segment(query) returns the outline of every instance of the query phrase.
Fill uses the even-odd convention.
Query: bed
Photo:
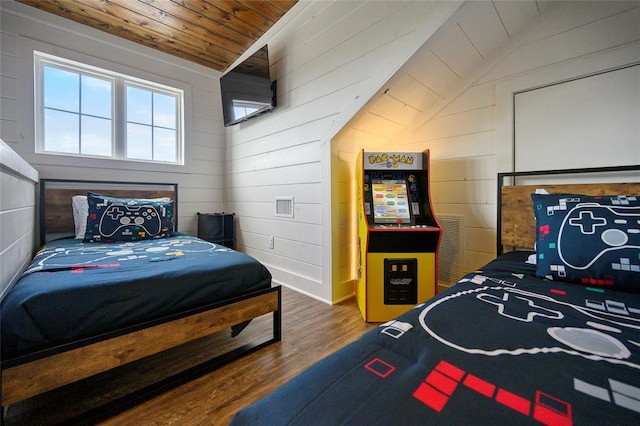
[[[640,423],[640,230],[640,197],[640,183],[627,183],[629,174],[637,179],[640,166],[615,168],[499,174],[498,257],[482,268],[463,276],[455,285],[391,321],[381,324],[352,344],[321,361],[269,395],[238,412],[231,425],[400,424],[472,424],[623,425]],[[553,185],[550,177],[575,180],[577,175],[592,178],[602,172],[619,176],[622,170],[624,183]],[[524,184],[536,178],[544,183]]]
[[[117,412],[117,406],[125,407],[196,377],[281,339],[280,286],[272,287],[271,276],[266,267],[246,254],[175,231],[177,227],[177,184],[102,182],[44,179],[40,183],[40,222],[42,245],[21,277],[2,300],[1,313],[2,349],[2,407],[7,406],[31,397],[179,346],[227,329],[236,337],[255,318],[267,315],[274,317],[269,334],[213,357],[108,404],[108,411]]]

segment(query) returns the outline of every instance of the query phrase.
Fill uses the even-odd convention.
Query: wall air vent
[[[276,205],[275,216],[278,217],[283,217],[294,218],[294,196],[275,196],[275,207]]]
[[[438,220],[443,230],[442,238],[438,255],[438,283],[443,286],[447,287],[456,283],[461,277],[461,261],[463,253],[462,239],[463,235],[463,216],[451,215],[439,215]]]

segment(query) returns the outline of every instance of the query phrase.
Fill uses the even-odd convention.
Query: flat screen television
[[[270,77],[268,46],[266,45],[222,76],[220,80],[224,122],[225,127],[233,125],[273,110],[276,105],[276,80],[272,81]]]
[[[371,185],[374,224],[414,224],[414,220],[411,214],[410,203],[408,196],[407,182],[405,180],[393,179],[372,179]]]

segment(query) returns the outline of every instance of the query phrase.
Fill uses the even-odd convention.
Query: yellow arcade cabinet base
[[[358,298],[362,314],[366,322],[386,322],[406,312],[420,303],[434,296],[435,292],[435,253],[367,253],[367,262],[366,277],[358,288]]]

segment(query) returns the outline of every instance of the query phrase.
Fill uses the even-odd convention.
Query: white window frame
[[[252,114],[261,109],[270,105],[269,103],[253,101],[237,99],[233,99],[232,104],[233,102],[234,116],[234,120],[241,118],[246,117]],[[240,108],[244,109],[244,114],[242,114],[238,117],[235,113],[236,108]],[[252,109],[252,112],[247,112],[247,109]]]
[[[140,162],[157,164],[184,165],[184,90],[162,84],[70,60],[41,52],[34,51],[34,89],[35,149],[36,153],[40,154],[66,156],[98,159]],[[107,79],[113,81],[112,104],[112,156],[104,156],[46,151],[44,144],[44,66],[50,66],[86,75]],[[130,85],[155,92],[176,96],[177,100],[176,111],[176,144],[175,161],[163,161],[126,158],[127,146],[126,85]]]

